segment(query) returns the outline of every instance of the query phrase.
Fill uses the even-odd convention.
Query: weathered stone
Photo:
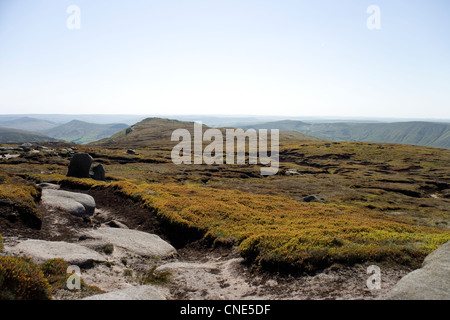
[[[450,242],[448,242],[433,252],[424,260],[422,268],[412,272],[403,277],[391,290],[386,296],[385,299],[390,300],[450,300]]]
[[[159,291],[154,287],[150,285],[144,285],[140,286],[132,287],[124,289],[103,294],[95,295],[87,297],[81,300],[166,300],[166,297]]]
[[[88,248],[77,244],[58,241],[57,242],[40,240],[29,239],[24,241],[23,241],[12,247],[5,247],[5,252],[13,255],[26,256],[36,263],[42,263],[55,258],[61,258],[71,264],[82,266],[91,264],[93,262],[106,262],[105,258],[97,252]]]
[[[67,176],[70,177],[84,178],[88,178],[90,177],[89,173],[91,165],[93,161],[93,159],[89,154],[85,153],[75,153],[70,162],[68,171]]]
[[[93,167],[93,178],[94,180],[105,181],[105,171],[102,165],[100,164],[99,164]]]
[[[128,149],[127,152],[127,154],[135,155],[136,153],[136,151],[132,149]]]
[[[136,230],[117,228],[98,228],[100,229],[90,230],[83,233],[87,238],[86,243],[87,245],[100,246],[106,244],[113,244],[113,245],[124,249],[135,254],[148,257],[153,256],[161,257],[161,258],[170,256],[176,252],[176,249],[158,236],[153,234]]]
[[[82,217],[86,215],[92,216],[94,213],[96,205],[93,197],[87,194],[71,192],[62,190],[48,189],[46,188],[42,190],[42,195],[41,199],[43,204],[50,208],[57,208],[61,210],[65,211],[75,216]]]

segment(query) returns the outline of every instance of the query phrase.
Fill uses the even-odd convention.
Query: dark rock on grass
[[[67,175],[68,177],[85,178],[90,178],[89,172],[93,159],[89,154],[85,153],[76,153],[73,157],[70,162],[68,171]]]
[[[316,196],[317,195],[309,195],[305,197],[301,200],[304,202],[324,202],[324,198]]]
[[[100,164],[99,164],[93,167],[93,179],[95,180],[104,181],[106,180],[105,175],[105,171],[102,165]]]
[[[135,155],[136,153],[136,151],[132,149],[128,149],[126,153],[131,155]]]

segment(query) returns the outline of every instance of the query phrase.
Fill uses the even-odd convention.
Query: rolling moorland
[[[246,269],[255,274],[280,276],[287,275],[298,277],[365,263],[377,263],[389,269],[404,268],[411,270],[419,267],[426,255],[450,239],[450,151],[436,148],[384,143],[326,141],[298,131],[292,126],[283,127],[280,140],[280,169],[277,175],[264,177],[260,173],[258,165],[174,165],[169,154],[176,143],[169,140],[173,129],[184,128],[192,131],[192,123],[166,119],[148,118],[107,138],[89,144],[77,145],[60,142],[39,143],[42,152],[17,151],[18,157],[0,159],[0,234],[6,239],[13,237],[47,238],[43,218],[49,214],[44,212],[40,203],[40,189],[38,183],[55,183],[71,190],[77,190],[96,195],[96,200],[118,198],[130,201],[141,208],[140,228],[160,234],[179,250],[184,250],[197,257],[201,254],[234,250],[246,263]],[[88,152],[96,162],[103,165],[107,174],[106,181],[66,177],[68,163],[75,152]],[[304,197],[315,195],[315,201],[307,202]],[[335,299],[336,293],[324,296]],[[130,148],[134,149],[133,154],[127,153]]]
[[[421,121],[407,122],[379,123],[344,122],[328,123],[308,123],[301,121],[286,120],[252,125],[245,128],[291,130],[314,136],[325,140],[336,141],[382,142],[387,143],[410,144],[410,145],[427,146],[450,149],[450,123],[434,123]]]

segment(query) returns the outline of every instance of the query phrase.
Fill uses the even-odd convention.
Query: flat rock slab
[[[103,245],[109,243],[141,256],[147,256],[145,257],[156,256],[162,258],[170,256],[176,253],[176,249],[171,245],[156,235],[136,230],[116,228],[108,228],[106,227],[87,231],[82,233],[89,239],[90,237],[93,240],[87,240],[87,244]]]
[[[5,251],[9,254],[24,256],[31,258],[32,261],[39,264],[55,258],[60,258],[71,264],[81,266],[89,265],[93,262],[104,262],[107,260],[100,254],[93,250],[80,245],[59,241],[49,241],[29,239],[21,242],[12,247],[5,247]]]
[[[448,242],[427,256],[423,263],[423,267],[408,274],[397,283],[386,296],[385,299],[390,300],[450,300],[450,242]]]
[[[141,286],[132,287],[124,289],[103,294],[95,295],[81,299],[84,300],[167,300],[165,296],[159,291],[151,285],[143,285]]]
[[[49,208],[56,208],[67,212],[75,216],[82,217],[86,215],[92,216],[94,213],[96,205],[94,198],[91,196],[86,194],[66,191],[62,190],[48,189],[46,188],[42,190],[42,203]]]
[[[216,264],[208,263],[198,263],[178,262],[174,262],[166,264],[165,264],[158,267],[154,270],[155,275],[156,274],[169,271],[170,272],[174,271],[191,270],[200,270],[215,271],[219,271],[217,266]]]

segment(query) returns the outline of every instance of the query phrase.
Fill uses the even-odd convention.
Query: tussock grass
[[[41,189],[33,183],[14,175],[0,173],[0,206],[10,207],[18,211],[20,217],[25,223],[31,227],[39,229],[41,225],[41,213],[36,203],[40,201],[41,193]]]

